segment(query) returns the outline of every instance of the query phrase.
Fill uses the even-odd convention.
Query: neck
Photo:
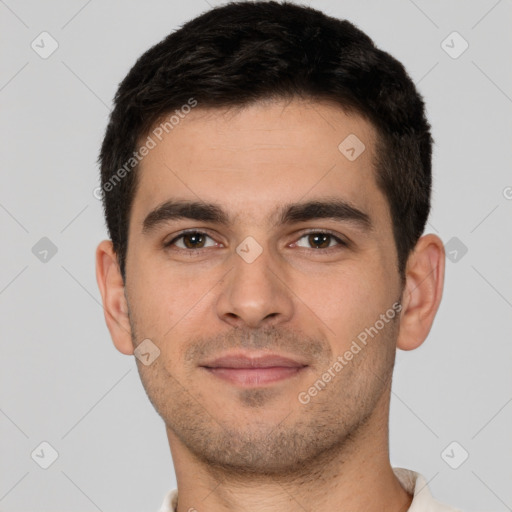
[[[175,466],[178,486],[178,512],[238,512],[242,510],[249,512],[287,512],[292,509],[315,511],[327,510],[359,512],[405,512],[409,508],[412,498],[401,486],[389,463],[388,428],[389,396],[384,396],[372,415],[350,440],[339,446],[317,456],[314,461],[305,462],[302,471],[284,475],[264,475],[236,474],[223,468],[217,468],[195,458],[174,434],[167,428],[167,433]]]

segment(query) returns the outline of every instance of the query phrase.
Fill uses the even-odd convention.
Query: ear
[[[426,338],[429,333],[442,298],[445,266],[445,252],[442,240],[434,234],[428,234],[420,238],[408,259],[406,271],[406,281],[403,296],[399,335],[397,342],[397,347],[403,350],[411,350],[420,346]]]
[[[125,294],[125,287],[111,240],[103,240],[98,246],[96,250],[96,278],[102,297],[105,320],[115,346],[121,353],[132,356],[134,349],[131,336],[131,328],[128,315],[128,305]]]

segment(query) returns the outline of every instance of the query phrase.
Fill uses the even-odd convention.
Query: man
[[[285,2],[239,2],[213,9],[192,20],[142,55],[120,85],[100,155],[102,196],[110,238],[97,247],[97,278],[112,339],[120,353],[137,356],[138,370],[149,398],[165,424],[179,488],[166,495],[161,511],[296,511],[410,512],[454,510],[434,501],[421,474],[390,466],[388,444],[389,401],[396,348],[411,350],[422,344],[429,332],[442,297],[445,257],[442,240],[433,234],[422,235],[430,209],[432,141],[422,99],[402,66],[349,22],[333,19],[316,10]]]

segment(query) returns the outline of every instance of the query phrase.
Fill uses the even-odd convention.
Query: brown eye
[[[188,233],[182,236],[182,237],[184,244],[187,248],[202,248],[204,244],[205,237],[200,233]]]
[[[329,243],[331,238],[331,235],[325,234],[310,234],[308,237],[308,242],[313,246],[315,246],[315,248],[325,248],[329,247]]]
[[[202,232],[194,231],[185,232],[176,237],[169,242],[165,244],[165,247],[176,245],[177,248],[185,250],[190,249],[201,249],[207,247],[205,246],[206,238],[212,240],[210,236]]]
[[[321,249],[328,249],[336,246],[337,245],[346,246],[346,244],[339,238],[328,232],[317,231],[304,234],[299,240],[307,237],[307,241],[308,247],[316,250]],[[331,244],[333,241],[338,242],[333,245]],[[301,247],[305,247],[298,243],[297,243]]]

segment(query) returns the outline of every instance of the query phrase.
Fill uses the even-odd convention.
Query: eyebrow
[[[374,228],[370,215],[346,201],[338,198],[328,199],[316,200],[300,203],[290,203],[280,207],[270,216],[276,219],[274,225],[285,225],[319,219],[330,219],[352,224],[366,232],[371,232]],[[151,211],[145,218],[142,224],[142,234],[149,234],[159,226],[175,220],[186,219],[214,223],[226,226],[231,224],[230,218],[227,212],[218,204],[184,200],[168,200]]]

